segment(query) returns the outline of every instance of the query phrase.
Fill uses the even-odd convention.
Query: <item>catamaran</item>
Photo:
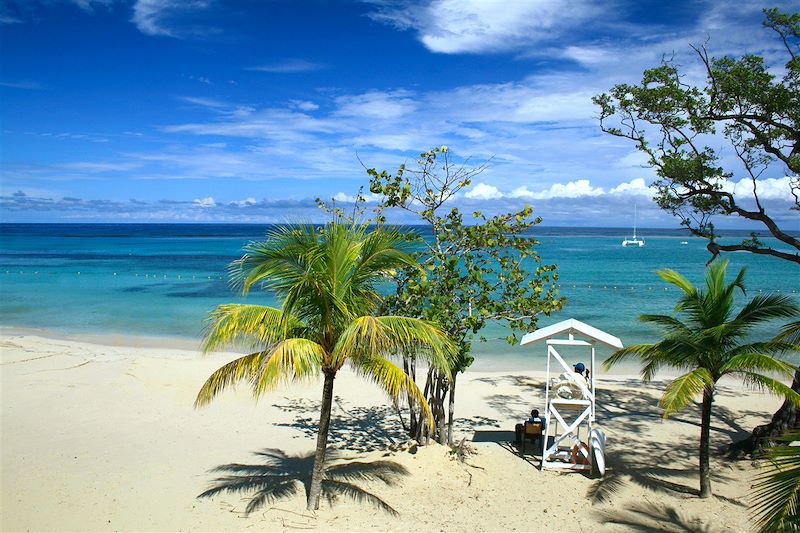
[[[623,247],[631,246],[635,246],[642,247],[645,245],[645,241],[641,238],[637,238],[636,231],[636,204],[634,207],[634,214],[633,237],[630,239],[626,239],[628,238],[623,239],[622,244]]]

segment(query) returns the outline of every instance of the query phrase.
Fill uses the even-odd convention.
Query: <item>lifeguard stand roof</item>
[[[602,343],[612,348],[619,349],[624,348],[620,339],[603,331],[575,319],[569,319],[537,330],[526,334],[521,340],[520,345],[526,345],[545,340],[565,334],[578,336]]]

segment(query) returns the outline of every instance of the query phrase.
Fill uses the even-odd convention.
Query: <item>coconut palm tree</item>
[[[706,498],[712,495],[709,468],[710,429],[716,382],[725,375],[741,377],[746,384],[784,396],[796,404],[800,404],[800,395],[774,377],[791,377],[796,368],[776,356],[793,349],[793,345],[779,340],[743,343],[755,326],[770,320],[800,316],[800,307],[788,296],[771,294],[759,295],[750,300],[735,314],[735,293],[737,288],[745,293],[743,268],[733,282],[725,284],[727,261],[718,261],[707,267],[705,275],[705,290],[698,289],[677,272],[667,269],[658,271],[658,275],[666,282],[676,286],[683,292],[675,307],[676,316],[652,315],[641,315],[639,320],[657,325],[663,332],[663,339],[657,343],[632,346],[615,352],[603,363],[607,369],[624,359],[639,358],[643,364],[641,371],[642,378],[648,382],[661,367],[673,367],[687,372],[669,383],[660,401],[666,418],[682,410],[698,396],[702,396],[701,429],[699,452],[700,496]]]
[[[321,374],[324,378],[318,435],[311,482],[308,494],[308,510],[318,509],[331,414],[334,380],[339,370],[347,363],[358,373],[382,387],[395,403],[405,397],[421,406],[430,425],[433,419],[423,395],[412,379],[389,359],[400,353],[413,353],[447,373],[458,350],[440,329],[423,320],[396,316],[374,316],[381,300],[376,285],[391,277],[396,270],[415,263],[404,248],[408,240],[396,230],[385,228],[370,230],[365,226],[336,220],[320,228],[309,226],[287,226],[272,230],[265,241],[248,244],[242,258],[231,265],[231,277],[245,295],[257,283],[283,300],[281,309],[255,305],[225,304],[212,311],[204,345],[205,352],[232,346],[244,346],[253,351],[221,367],[209,377],[198,393],[196,406],[208,404],[223,388],[246,379],[257,397],[283,383],[317,377]]]

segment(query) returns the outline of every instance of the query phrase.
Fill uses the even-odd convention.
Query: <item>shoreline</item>
[[[159,336],[146,336],[135,334],[101,334],[65,332],[44,328],[34,328],[11,326],[0,326],[0,339],[7,337],[24,337],[29,336],[58,341],[68,341],[76,343],[82,343],[118,349],[131,348],[142,348],[172,352],[179,351],[185,355],[181,358],[202,357],[199,338],[195,341],[183,337]],[[467,369],[467,374],[471,372],[490,373],[511,373],[545,372],[546,356],[542,345],[531,348],[530,366],[525,364],[526,359],[517,355],[501,355],[494,358],[484,353],[474,352],[475,360],[472,366]],[[616,378],[639,379],[638,367],[635,362],[621,364],[607,371],[602,368],[602,360],[597,358],[598,376],[612,376]],[[655,380],[678,376],[677,372],[661,371]],[[233,355],[247,353],[234,350],[227,350],[221,353]]]

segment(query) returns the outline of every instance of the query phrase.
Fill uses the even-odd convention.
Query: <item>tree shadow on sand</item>
[[[330,422],[329,437],[329,444],[335,447],[361,452],[380,450],[408,439],[399,422],[397,411],[391,406],[383,405],[366,407],[353,405],[337,396],[334,399],[334,412]],[[292,428],[302,433],[305,437],[316,438],[319,425],[320,402],[301,399],[288,399],[284,402],[274,404],[283,411],[294,414],[293,420],[282,423],[274,423],[275,426]]]
[[[648,437],[653,423],[661,423],[663,412],[657,403],[661,394],[638,390],[630,385],[623,394],[609,390],[598,390],[597,417],[601,422],[613,421],[616,426],[624,428],[624,433],[616,432],[616,439],[624,439],[625,446],[613,446],[611,453],[606,454],[607,473],[604,478],[595,482],[589,489],[588,496],[593,503],[607,502],[628,481],[658,492],[675,493],[699,496],[699,489],[684,482],[698,478],[697,467],[700,413],[697,405],[690,406],[679,415],[671,418],[666,423],[687,425],[698,429],[695,436],[660,442]],[[758,415],[757,411],[743,410],[733,411],[723,406],[716,405],[711,427],[712,435],[732,437],[743,431],[736,418]],[[731,477],[723,468],[715,468],[712,472],[712,480],[716,483],[730,481]],[[744,506],[742,502],[718,495],[714,496],[733,505]]]
[[[605,524],[614,524],[624,526],[629,530],[642,532],[661,531],[676,533],[710,533],[714,530],[699,517],[688,516],[669,506],[665,505],[642,504],[636,503],[623,510],[606,510],[600,512],[600,521]]]
[[[247,515],[277,500],[294,496],[302,489],[307,497],[311,482],[314,454],[291,456],[276,448],[254,453],[263,462],[259,464],[244,464],[232,463],[216,467],[210,471],[222,475],[213,480],[211,487],[197,497],[208,498],[225,493],[245,496],[250,498],[245,510]],[[345,459],[335,450],[328,450],[321,495],[332,505],[339,498],[346,498],[358,503],[370,504],[392,515],[398,515],[397,511],[384,500],[356,484],[358,482],[381,482],[389,486],[395,486],[402,477],[410,474],[406,468],[392,461],[381,460],[366,462],[360,461],[356,458]]]

